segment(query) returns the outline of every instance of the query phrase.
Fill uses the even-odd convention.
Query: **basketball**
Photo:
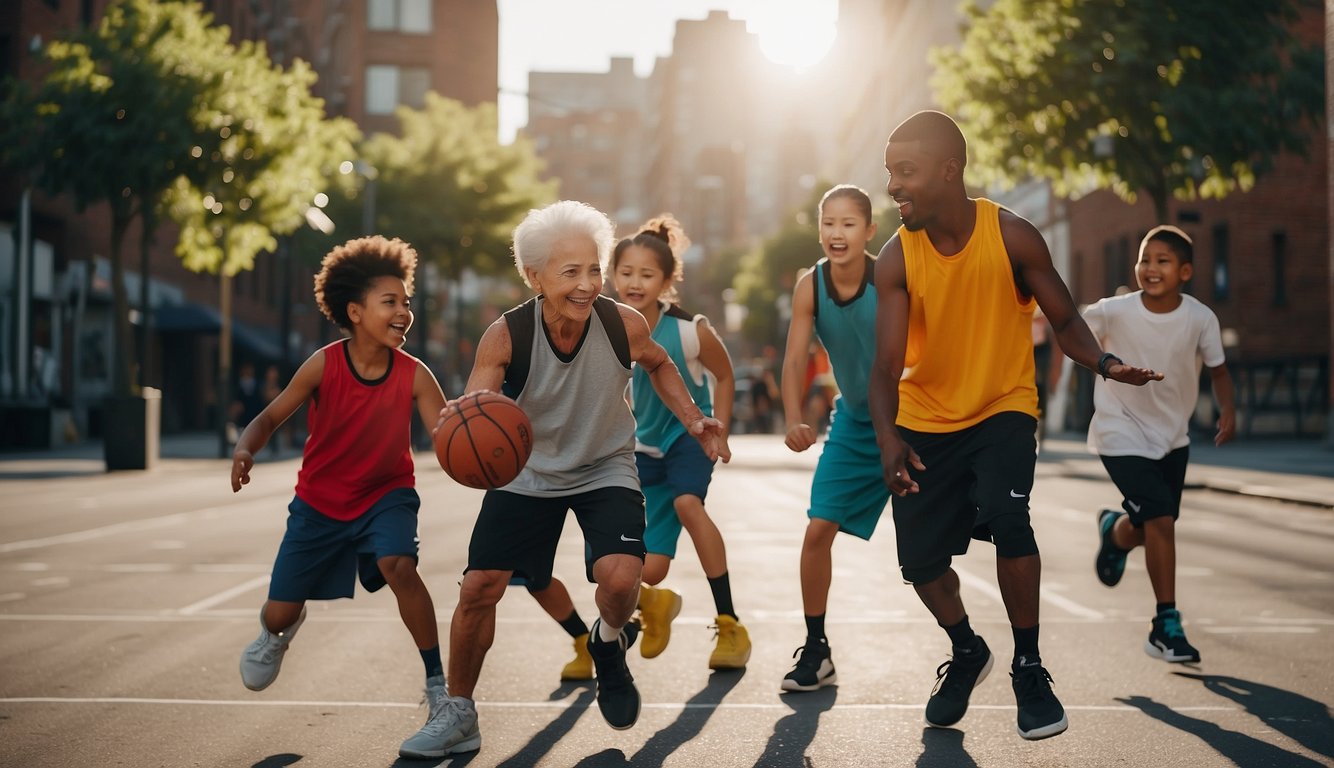
[[[455,481],[470,487],[482,489],[498,488],[511,482],[523,468],[532,450],[532,425],[523,410],[510,398],[495,392],[474,392],[460,397],[450,409],[434,436],[434,445],[440,465]]]

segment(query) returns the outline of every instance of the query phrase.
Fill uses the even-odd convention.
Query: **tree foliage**
[[[505,274],[514,270],[509,246],[513,229],[529,210],[554,200],[556,184],[539,180],[541,165],[530,143],[522,138],[509,145],[499,144],[495,104],[486,103],[473,108],[429,92],[422,110],[401,107],[397,112],[402,135],[376,134],[363,144],[361,157],[375,169],[374,231],[408,240],[424,260],[438,265],[444,273],[457,278],[466,267],[479,274]],[[335,219],[352,219],[355,215],[343,205]]]
[[[959,119],[970,141],[969,171],[974,182],[1011,184],[1028,177],[1047,178],[1060,194],[1078,195],[1096,188],[1110,188],[1129,202],[1142,192],[1150,196],[1163,220],[1169,198],[1217,197],[1249,188],[1282,151],[1305,152],[1312,122],[1324,116],[1323,53],[1318,43],[1300,42],[1291,31],[1301,14],[1317,7],[1307,0],[997,0],[984,10],[976,0],[964,6],[969,21],[959,48],[933,50],[934,86],[939,102]]]

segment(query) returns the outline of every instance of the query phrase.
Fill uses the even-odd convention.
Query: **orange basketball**
[[[450,409],[434,436],[434,445],[440,465],[456,482],[474,488],[487,489],[505,486],[517,476],[529,458],[532,448],[532,427],[529,419],[517,403],[502,394],[491,392],[474,392],[460,397]]]

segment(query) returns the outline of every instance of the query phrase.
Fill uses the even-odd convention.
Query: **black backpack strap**
[[[603,295],[598,295],[595,300],[594,307],[605,329],[620,362],[627,369],[631,368],[631,357],[627,331],[616,302],[610,298]]]
[[[503,316],[509,332],[511,343],[511,361],[506,367],[502,393],[512,399],[516,399],[525,386],[529,372],[536,326],[535,309],[537,298],[535,297],[505,312]]]

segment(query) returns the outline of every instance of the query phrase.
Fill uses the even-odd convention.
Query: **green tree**
[[[156,229],[161,196],[187,168],[191,149],[198,144],[189,115],[203,88],[191,52],[204,52],[217,44],[217,34],[191,5],[176,3],[128,0],[110,5],[98,26],[52,42],[44,51],[51,72],[35,90],[14,88],[5,106],[6,165],[31,172],[35,186],[53,195],[68,193],[80,210],[103,203],[109,207],[112,227],[109,256],[112,272],[114,357],[111,382],[113,395],[131,394],[128,309],[122,253],[124,237],[134,219],[142,218],[141,248],[147,248]]]
[[[1291,30],[1302,12],[1314,12],[1320,4],[1302,0],[997,0],[984,10],[976,0],[964,6],[969,21],[959,48],[933,50],[933,85],[940,103],[959,118],[970,140],[970,175],[975,182],[1010,184],[1028,177],[1047,178],[1059,194],[1077,195],[1095,188],[1110,188],[1129,202],[1142,192],[1152,198],[1159,220],[1166,220],[1169,198],[1221,197],[1237,189],[1247,190],[1282,151],[1306,152],[1311,122],[1324,115],[1323,54],[1320,44],[1298,41]]]

